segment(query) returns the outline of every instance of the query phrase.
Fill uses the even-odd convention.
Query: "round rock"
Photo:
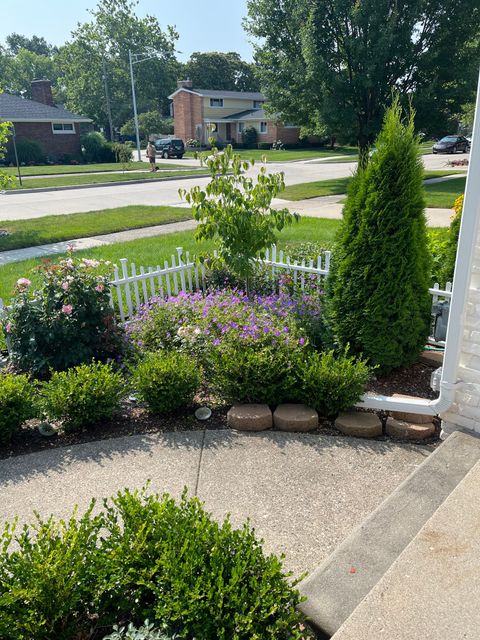
[[[417,424],[405,421],[398,420],[389,416],[386,425],[386,432],[389,436],[403,438],[403,439],[422,440],[433,436],[435,432],[435,426],[432,422]]]
[[[283,431],[300,432],[306,432],[318,428],[318,415],[316,411],[302,404],[283,404],[278,406],[273,415],[274,426]]]
[[[427,415],[411,412],[391,411],[391,416],[395,419],[402,422],[410,422],[416,424],[431,424],[432,420],[432,415]],[[418,397],[413,396],[409,396],[395,393],[392,397],[399,399],[404,399],[425,400]]]
[[[272,427],[272,413],[268,405],[264,404],[245,404],[243,405],[235,405],[231,407],[227,414],[227,423],[230,428],[245,431],[260,431],[268,429]]]
[[[346,435],[357,437],[371,438],[382,435],[382,424],[377,415],[373,413],[355,412],[347,412],[339,415],[336,420],[335,423],[336,428]]]

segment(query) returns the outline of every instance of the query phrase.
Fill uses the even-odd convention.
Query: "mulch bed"
[[[203,398],[200,401],[196,406],[160,416],[151,415],[145,408],[129,402],[125,402],[120,413],[111,421],[99,423],[79,432],[69,433],[62,432],[50,437],[43,437],[37,429],[39,420],[32,420],[16,434],[9,446],[5,447],[0,446],[0,460],[34,452],[83,443],[125,436],[155,433],[228,429],[226,417],[229,406],[214,406]],[[412,366],[398,369],[386,376],[374,379],[368,390],[384,395],[399,393],[433,399],[438,395],[430,389],[430,377],[435,368],[421,363],[417,363]],[[195,410],[202,402],[212,407],[212,416],[206,421],[200,421],[193,416]],[[330,421],[321,418],[318,434],[345,437],[336,430]],[[431,443],[438,439],[438,427],[437,435],[427,442]]]

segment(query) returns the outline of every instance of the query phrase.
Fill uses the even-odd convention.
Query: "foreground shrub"
[[[380,366],[383,372],[415,362],[424,346],[430,330],[431,297],[428,292],[431,271],[430,256],[427,249],[425,207],[423,183],[424,172],[412,113],[403,121],[399,100],[395,99],[393,106],[386,111],[383,128],[377,139],[377,152],[373,154],[367,167],[357,175],[350,186],[328,284],[330,320],[336,342],[342,348],[349,344],[354,354],[363,354],[371,364]]]
[[[178,636],[173,636],[165,633],[155,628],[153,624],[146,621],[142,627],[137,628],[132,624],[130,623],[127,628],[115,626],[113,632],[107,636],[104,637],[103,640],[175,640]]]
[[[110,264],[88,259],[76,260],[70,256],[55,264],[47,261],[39,268],[41,283],[39,288],[32,292],[30,280],[24,278],[18,279],[16,293],[7,312],[3,327],[10,337],[11,359],[21,370],[44,376],[49,369],[60,370],[92,359],[103,360],[120,355],[124,347],[123,332],[115,323],[109,299],[110,294],[109,279],[105,274]]]
[[[332,351],[322,353],[316,352],[310,353],[307,358],[299,367],[299,398],[307,405],[315,409],[322,415],[328,417],[335,417],[339,413],[351,408],[359,401],[370,378],[370,370],[365,361],[348,356],[347,350],[344,354],[337,355]]]
[[[173,352],[157,352],[149,353],[133,368],[132,383],[142,400],[146,402],[153,413],[161,413],[171,411],[191,404],[201,382],[201,372],[195,360],[183,353]]]
[[[0,445],[8,445],[12,437],[20,428],[25,421],[34,417],[36,412],[34,393],[31,381],[24,375],[17,375],[6,373],[0,373]]]
[[[46,162],[46,156],[43,148],[41,144],[34,140],[20,138],[16,140],[16,145],[19,164],[42,164]],[[6,161],[9,164],[16,164],[16,160],[13,145],[9,144],[7,148]]]
[[[186,639],[209,640],[295,640],[304,637],[300,629],[301,617],[296,608],[300,598],[294,583],[290,584],[278,558],[264,555],[261,544],[248,524],[240,529],[233,529],[228,519],[221,524],[213,520],[196,498],[188,500],[185,493],[178,505],[167,495],[160,499],[156,496],[125,490],[104,504],[103,509],[93,515],[94,503],[80,519],[74,514],[68,521],[38,520],[15,537],[12,526],[7,525],[0,539],[0,637],[4,640],[33,639],[38,640],[91,638],[100,629],[105,635],[115,623],[141,625],[147,617],[154,624]]]
[[[111,364],[93,363],[89,365],[81,365],[64,372],[54,372],[50,380],[42,384],[39,402],[41,409],[48,418],[54,420],[62,420],[66,431],[72,431],[93,424],[102,419],[109,419],[119,407],[124,391],[124,381],[122,376],[119,372],[115,372]]]

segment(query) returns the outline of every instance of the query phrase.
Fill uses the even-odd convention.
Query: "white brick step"
[[[480,439],[456,431],[444,442],[347,538],[325,562],[299,585],[300,592],[308,599],[299,606],[309,619],[313,627],[322,638],[330,638],[342,625],[400,555],[424,525],[465,476],[480,459]],[[369,640],[382,636],[371,635]]]
[[[403,552],[335,634],[332,640],[397,640],[405,638],[412,640],[478,639],[480,627],[480,539],[480,463],[477,463],[440,506]]]

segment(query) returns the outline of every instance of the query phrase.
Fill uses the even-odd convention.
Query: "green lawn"
[[[162,170],[156,173],[142,172],[137,172],[94,174],[73,175],[60,177],[52,177],[34,178],[23,181],[23,185],[21,188],[17,180],[17,190],[25,189],[50,187],[73,186],[87,184],[98,184],[122,182],[126,182],[134,180],[153,180],[161,178],[182,176],[194,174],[197,175],[208,175],[208,171],[204,169],[192,168],[186,171],[170,170]]]
[[[142,239],[79,251],[76,255],[108,260],[118,264],[120,259],[124,257],[133,262],[138,266],[154,266],[161,264],[173,254],[176,254],[176,247],[183,247],[184,251],[189,250],[191,254],[208,251],[213,248],[213,241],[196,242],[194,236],[194,230]],[[297,244],[314,241],[325,247],[331,247],[340,222],[339,220],[302,217],[298,222],[278,233],[278,247],[283,248],[288,244],[290,249]],[[29,277],[34,282],[39,278],[32,269],[41,263],[41,259],[32,259],[10,264],[0,267],[0,296],[7,304],[10,299],[15,283],[19,277]],[[435,229],[428,229],[428,232],[445,237],[447,229]],[[54,256],[52,260],[58,260],[61,256]]]
[[[22,248],[79,238],[150,226],[191,219],[190,209],[178,207],[158,206],[135,206],[64,215],[54,215],[31,219],[12,221],[0,221],[0,229],[8,231],[10,235],[0,238],[0,251]]]
[[[427,206],[432,207],[447,208],[449,209],[453,207],[455,199],[465,191],[466,177],[460,177],[452,180],[439,183],[425,185],[426,196],[427,202]]]
[[[62,174],[100,172],[121,171],[124,166],[120,163],[97,163],[95,164],[65,165],[24,166],[20,167],[22,176],[33,176]],[[133,171],[141,169],[148,169],[150,165],[146,162],[131,162],[128,170]],[[8,175],[17,175],[17,171],[16,167],[7,167],[3,169]],[[163,165],[163,167],[177,169],[183,165]]]
[[[196,242],[194,236],[194,231],[186,231],[166,235],[147,238],[79,251],[74,253],[76,255],[108,260],[118,264],[120,259],[125,257],[139,266],[154,266],[161,264],[173,254],[176,254],[176,247],[182,247],[194,254],[213,249],[212,241]],[[326,246],[332,246],[334,236],[339,224],[337,220],[302,217],[299,221],[278,234],[280,248],[288,243],[290,246],[314,239]],[[26,276],[34,281],[38,278],[32,269],[41,263],[42,259],[32,259],[9,264],[0,267],[0,296],[5,302],[10,299],[16,279]],[[52,260],[58,260],[60,256],[52,256]]]
[[[336,147],[332,150],[324,147],[314,149],[310,148],[306,149],[291,149],[278,151],[272,150],[250,149],[235,149],[234,152],[246,160],[253,159],[256,161],[261,161],[263,157],[266,157],[268,162],[280,162],[318,158],[340,155],[356,155],[358,150],[354,147]],[[194,157],[194,152],[187,152],[186,157]]]
[[[352,178],[348,177],[319,181],[315,182],[301,183],[287,186],[280,196],[282,199],[294,201],[324,196],[342,194],[346,193],[347,187]],[[443,206],[450,208],[451,204],[446,205],[438,204],[430,204],[433,200],[433,194],[437,193],[436,187],[440,191],[444,190],[449,193],[452,188],[455,193],[458,189],[457,183],[465,182],[465,178],[463,177],[450,181],[426,186],[428,206],[432,207]],[[463,172],[449,170],[440,170],[436,171],[425,171],[425,178],[439,177]],[[463,192],[461,189],[458,194]]]

